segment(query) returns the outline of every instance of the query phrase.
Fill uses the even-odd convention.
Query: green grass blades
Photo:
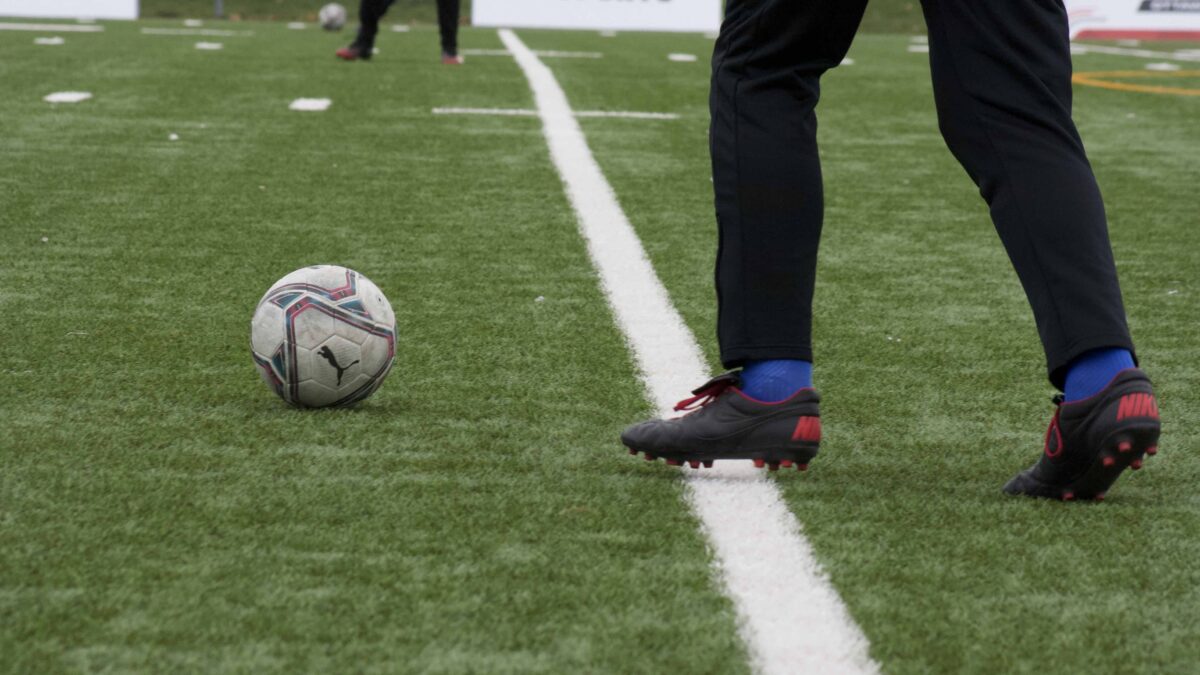
[[[0,670],[12,672],[147,671],[324,672],[743,672],[746,668],[729,604],[710,583],[710,560],[673,471],[630,462],[616,442],[622,424],[648,411],[621,339],[613,327],[535,119],[433,117],[434,105],[528,106],[528,89],[511,59],[480,59],[461,69],[440,65],[435,30],[382,38],[376,63],[340,63],[332,56],[339,38],[266,24],[241,24],[253,37],[202,38],[141,35],[142,24],[107,24],[104,34],[71,36],[59,47],[34,46],[28,33],[1,33],[0,168],[0,382]],[[287,408],[258,381],[248,353],[249,318],[261,293],[283,273],[317,261],[341,263],[366,273],[390,295],[400,326],[398,363],[379,394],[353,411],[302,412]],[[58,90],[91,90],[94,99],[75,105],[50,105],[41,97]],[[297,97],[332,97],[325,113],[292,112],[287,105]],[[497,48],[495,33],[467,31],[463,46]],[[223,41],[221,52],[196,51],[196,39]]]
[[[649,413],[627,351],[604,302],[535,118],[431,115],[432,107],[532,108],[528,85],[511,58],[468,53],[465,67],[440,66],[436,31],[382,32],[372,63],[338,63],[331,52],[351,37],[254,22],[222,24],[230,36],[143,35],[179,22],[105,23],[102,34],[66,34],[62,46],[33,45],[34,33],[0,31],[0,386],[0,670],[21,672],[142,671],[329,672],[748,672],[731,607],[713,583],[708,550],[682,500],[676,471],[627,458],[616,443],[619,429]],[[1051,409],[1032,320],[979,196],[937,136],[925,54],[908,52],[909,37],[860,35],[848,65],[827,75],[821,112],[828,210],[817,297],[818,383],[826,400],[823,454],[807,474],[781,476],[778,483],[886,672],[1191,672],[1200,653],[1197,464],[1200,375],[1194,364],[1200,242],[1193,165],[1200,143],[1200,98],[1078,87],[1075,112],[1107,199],[1114,247],[1139,354],[1158,387],[1165,426],[1161,453],[1140,473],[1125,476],[1101,506],[1005,498],[1000,485],[1035,459]],[[706,143],[709,39],[691,35],[519,32],[532,49],[603,53],[603,58],[546,58],[576,109],[679,113],[679,120],[582,119],[587,138],[669,291],[715,366],[712,197]],[[355,410],[304,412],[288,409],[260,383],[249,358],[248,320],[261,293],[288,270],[322,261],[356,268],[381,286],[397,309],[399,361],[380,393]],[[1142,70],[1147,60],[1112,54],[1080,54],[1076,71]],[[464,50],[499,49],[494,32],[463,29]],[[92,92],[83,104],[48,104],[41,98],[59,90]],[[287,110],[299,97],[333,99],[323,114]],[[199,40],[223,43],[219,51],[196,50]]]
[[[938,135],[926,54],[909,50],[910,37],[861,35],[850,54],[854,62],[825,76],[820,112],[827,208],[816,301],[816,372],[826,433],[820,457],[806,476],[785,475],[779,483],[855,617],[872,642],[872,654],[888,672],[1186,672],[1194,669],[1200,632],[1192,618],[1200,609],[1200,575],[1187,563],[1200,553],[1200,504],[1193,490],[1200,473],[1194,452],[1200,445],[1195,319],[1200,313],[1200,234],[1194,226],[1200,207],[1190,166],[1200,148],[1200,98],[1119,92],[1079,87],[1075,113],[1105,194],[1114,248],[1139,355],[1158,388],[1165,422],[1161,453],[1140,473],[1126,473],[1103,505],[1068,505],[1010,498],[999,491],[1007,479],[1036,460],[1053,409],[1033,319],[978,193]],[[619,120],[584,120],[593,148],[675,301],[717,367],[712,269],[715,235],[706,141],[707,41],[695,36],[619,36],[619,49],[591,35],[540,34],[527,40],[537,49],[605,49],[605,60],[558,60],[552,65],[577,108],[646,109],[683,114],[681,121],[634,124]],[[1076,71],[1142,70],[1147,59],[1087,53],[1076,57]],[[698,54],[695,64],[668,61],[671,52]],[[1164,52],[1187,45],[1149,45]]]

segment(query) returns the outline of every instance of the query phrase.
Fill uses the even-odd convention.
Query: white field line
[[[1166,59],[1190,61],[1200,61],[1200,54],[1193,50],[1165,51],[1116,47],[1078,43],[1073,43],[1072,53],[1078,53],[1082,54],[1091,53],[1126,56],[1149,59]]]
[[[530,109],[480,108],[438,107],[431,110],[432,114],[443,115],[480,115],[503,116],[538,116],[538,111]],[[642,112],[632,111],[575,111],[574,116],[582,118],[614,118],[660,120],[677,120],[680,116],[674,113]]]
[[[50,103],[77,103],[92,99],[92,94],[88,92],[64,91],[66,92],[56,92],[46,95],[43,100]]]
[[[533,52],[538,56],[546,58],[575,58],[598,59],[603,58],[604,54],[600,52],[581,52],[563,51],[546,50]],[[511,56],[510,51],[505,49],[464,49],[459,52],[465,56],[501,56],[506,57]]]
[[[55,32],[78,32],[82,33],[91,32],[103,32],[105,27],[97,25],[63,24],[53,23],[49,24],[45,23],[0,23],[0,31],[16,31]]]
[[[295,111],[322,112],[328,109],[332,102],[330,98],[299,98],[292,101],[289,105],[289,109]]]
[[[733,602],[739,618],[739,631],[757,672],[772,675],[803,673],[878,673],[878,666],[868,656],[868,643],[814,557],[795,517],[784,503],[775,484],[748,462],[718,462],[711,471],[687,473],[686,496],[713,548],[717,581]],[[673,401],[710,377],[699,346],[671,302],[614,193],[595,160],[566,97],[549,68],[509,29],[498,32],[529,80],[552,159],[562,179],[609,305],[631,348],[651,400],[660,413],[670,414]]]
[[[238,31],[219,29],[170,28],[160,28],[144,27],[139,31],[145,35],[168,36],[200,36],[223,37],[250,37],[254,35],[254,31]]]

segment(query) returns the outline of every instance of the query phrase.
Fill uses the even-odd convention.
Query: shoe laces
[[[1062,436],[1060,426],[1060,415],[1062,405],[1065,399],[1063,395],[1059,394],[1054,396],[1051,401],[1057,406],[1046,432],[1044,443],[1044,454],[1049,458],[1056,458],[1060,456],[1064,449]],[[1051,440],[1052,436],[1055,440],[1055,449],[1051,453]]]
[[[687,411],[696,410],[705,406],[719,398],[728,388],[737,386],[741,382],[736,372],[730,371],[710,380],[700,387],[692,391],[693,396],[678,402],[674,407],[674,411]]]

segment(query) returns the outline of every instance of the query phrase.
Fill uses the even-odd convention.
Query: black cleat
[[[693,411],[684,416],[672,419],[647,421],[627,428],[620,438],[632,454],[644,453],[648,461],[663,457],[668,464],[681,465],[686,461],[692,468],[711,467],[713,459],[749,459],[758,467],[768,466],[772,470],[794,466],[803,471],[817,454],[821,433],[818,392],[810,388],[802,389],[784,402],[766,403],[748,397],[739,389],[740,379],[736,373],[730,372],[715,378],[693,392],[694,396],[675,405],[677,411]]]
[[[1063,404],[1061,396],[1054,398],[1058,407],[1047,431],[1043,456],[1034,466],[1014,477],[1004,488],[1006,493],[1064,500],[1103,500],[1106,493],[1125,468],[1140,469],[1145,456],[1156,454],[1160,428],[1159,414],[1151,382],[1141,370],[1134,368],[1120,372],[1100,393],[1081,401]]]

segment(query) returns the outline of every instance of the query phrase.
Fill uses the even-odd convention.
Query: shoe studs
[[[1129,466],[1133,470],[1140,470],[1143,465],[1143,460],[1139,458],[1132,461]]]
[[[1118,451],[1121,453],[1125,453],[1131,451],[1133,445],[1128,441],[1121,441],[1118,445]]]
[[[1107,468],[1114,466],[1116,462],[1116,458],[1112,456],[1105,456],[1102,460],[1102,465]]]
[[[1146,449],[1146,453],[1144,454],[1150,455],[1152,456],[1157,454],[1158,450],[1157,446],[1150,446],[1150,447]]]

